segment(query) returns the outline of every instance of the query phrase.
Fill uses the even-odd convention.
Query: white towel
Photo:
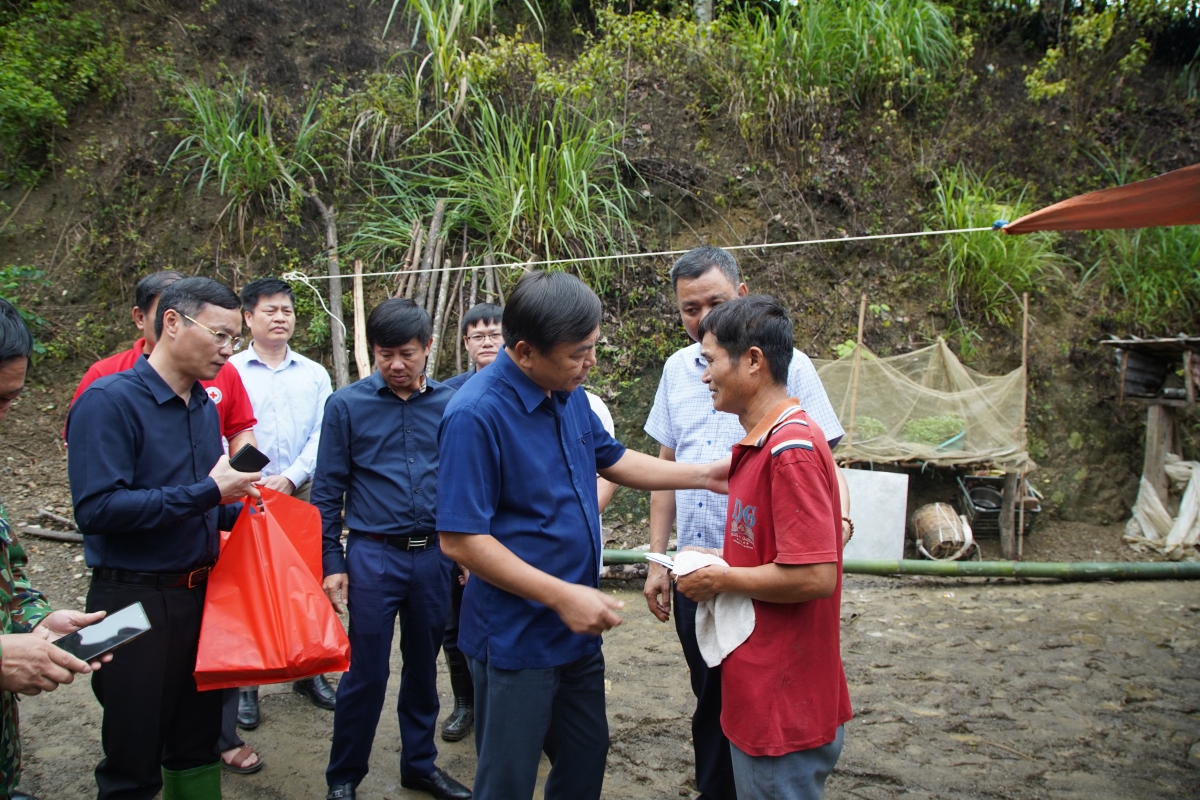
[[[752,598],[744,595],[721,593],[698,604],[696,616],[696,637],[702,656],[709,667],[716,667],[731,653],[749,638],[754,629],[755,617]],[[681,576],[710,565],[729,566],[721,557],[712,554],[689,550],[678,553],[674,559],[674,572],[676,576]]]

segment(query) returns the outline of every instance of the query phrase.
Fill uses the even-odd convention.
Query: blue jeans
[[[559,667],[543,669],[499,670],[467,656],[475,691],[475,738],[478,762],[473,791],[475,800],[531,800],[535,791],[540,755],[544,750],[552,765],[545,787],[545,800],[598,800],[601,793],[609,741],[604,692],[604,661],[601,652]]]
[[[820,747],[788,753],[781,756],[750,756],[731,743],[730,747],[738,797],[742,800],[821,800],[826,780],[838,761],[844,742],[844,726],[839,726],[834,741]]]
[[[422,778],[434,772],[437,750],[433,742],[439,707],[435,667],[449,610],[451,561],[435,546],[413,552],[399,549],[354,533],[348,538],[346,555],[351,665],[338,684],[330,760],[326,775],[328,785],[357,784],[368,774],[368,763],[390,673],[390,656],[396,618],[400,616],[402,664],[397,708],[401,739],[401,776]]]

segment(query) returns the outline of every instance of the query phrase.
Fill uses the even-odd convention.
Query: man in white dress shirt
[[[240,293],[244,318],[252,337],[250,344],[228,361],[237,369],[255,410],[257,422],[254,429],[259,448],[271,461],[263,470],[263,486],[309,501],[326,401],[332,391],[329,374],[322,365],[293,351],[288,343],[295,330],[295,297],[290,285],[278,278],[260,278],[246,285]],[[335,691],[322,676],[293,683],[294,690],[306,696],[317,706],[329,710],[335,706]],[[257,689],[243,689],[238,703],[237,724],[252,730],[259,722]],[[236,732],[231,723],[232,715],[227,712],[222,744],[236,745]]]
[[[715,411],[708,386],[700,380],[707,365],[700,352],[698,329],[701,320],[717,305],[748,293],[733,256],[718,247],[698,247],[679,257],[670,274],[682,320],[693,344],[674,353],[667,361],[644,430],[661,445],[659,458],[693,464],[706,463],[726,456],[745,434],[736,415]],[[692,721],[696,776],[700,800],[735,800],[730,745],[720,724],[721,702],[720,667],[709,668],[701,657],[695,631],[696,604],[673,589],[666,568],[650,562],[644,592],[650,610],[660,621],[668,621],[674,604],[676,629],[683,648],[697,705]],[[650,521],[650,551],[665,554],[673,524],[678,535],[677,549],[696,549],[720,554],[725,539],[727,497],[702,490],[652,491]],[[809,357],[794,349],[788,372],[787,390],[819,426],[833,448],[844,434]],[[839,470],[843,519],[849,514],[849,492]],[[848,542],[849,526],[843,526],[843,539]]]

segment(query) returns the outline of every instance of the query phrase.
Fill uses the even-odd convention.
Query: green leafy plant
[[[34,348],[35,358],[43,356],[48,352],[46,346],[37,340],[36,334],[47,325],[46,320],[29,308],[29,304],[35,304],[41,302],[40,291],[49,287],[44,271],[24,265],[9,265],[0,269],[0,297],[12,304],[35,336]]]
[[[1191,326],[1200,315],[1200,225],[1096,232],[1092,239],[1098,266],[1106,276],[1106,293],[1117,298],[1124,317],[1146,329],[1173,333],[1175,326]]]
[[[182,117],[173,122],[183,137],[167,161],[167,168],[177,162],[187,167],[182,183],[196,179],[198,194],[210,182],[215,182],[219,194],[229,200],[218,216],[218,221],[227,215],[243,240],[246,217],[255,202],[281,209],[295,200],[300,181],[324,171],[312,153],[320,130],[316,119],[317,95],[314,91],[290,141],[282,141],[274,135],[268,99],[264,93],[250,90],[244,76],[239,83],[213,89],[198,81],[183,81]]]
[[[381,185],[379,194],[362,210],[362,224],[350,246],[377,251],[404,248],[414,219],[423,214],[427,218],[435,197],[447,200],[446,230],[463,223],[488,237],[494,250],[515,260],[604,255],[631,245],[636,240],[632,219],[635,198],[621,178],[632,170],[619,147],[621,130],[614,123],[593,119],[560,100],[543,110],[536,105],[517,111],[498,107],[485,98],[476,98],[471,124],[464,130],[450,128],[445,132],[450,146],[433,154],[406,158],[374,168]],[[612,272],[609,262],[596,262],[580,269],[598,288],[605,285]]]
[[[1063,267],[1074,262],[1054,249],[1059,237],[1051,233],[1035,233],[1016,236],[996,231],[944,236],[937,254],[945,269],[947,293],[952,304],[960,313],[966,309],[974,310],[991,321],[1006,324],[1011,321],[1014,308],[1019,307],[1021,293],[1042,290],[1064,278]],[[966,166],[959,165],[934,175],[936,208],[929,218],[929,223],[947,230],[986,227],[1001,219],[1014,220],[1031,210],[1023,189],[1014,196],[998,187],[990,172],[979,176]]]
[[[870,416],[860,416],[855,419],[853,424],[854,428],[854,440],[860,443],[874,439],[884,435],[888,430],[882,421]]]
[[[946,443],[951,439],[957,436],[965,430],[966,424],[962,418],[955,415],[942,415],[931,417],[920,418],[909,420],[904,427],[904,439],[909,442],[933,446],[939,446]]]
[[[794,4],[782,1],[777,8],[748,7],[727,19],[731,56],[721,69],[725,91],[744,136],[751,142],[765,138],[768,142],[808,135],[829,105],[843,100],[858,104],[877,97],[893,109],[918,99],[929,87],[946,76],[958,73],[971,48],[970,36],[956,37],[949,18],[940,6],[926,0],[817,0]]]
[[[39,0],[25,4],[7,4],[0,11],[0,183],[16,179],[29,184],[36,183],[53,128],[67,126],[69,112],[95,90],[106,103],[121,89],[125,66],[123,41],[118,31],[108,29],[103,23],[104,7],[94,11],[77,10],[62,0]]]

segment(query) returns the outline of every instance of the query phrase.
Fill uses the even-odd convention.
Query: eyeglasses
[[[467,340],[474,344],[480,344],[487,340],[498,342],[502,341],[503,334],[499,332],[495,333],[479,333],[473,334],[467,337]]]
[[[207,331],[211,334],[213,343],[222,348],[230,346],[233,351],[237,351],[241,346],[244,339],[240,336],[232,336],[226,333],[216,331],[204,325],[188,315],[181,315],[186,319],[197,325]]]

